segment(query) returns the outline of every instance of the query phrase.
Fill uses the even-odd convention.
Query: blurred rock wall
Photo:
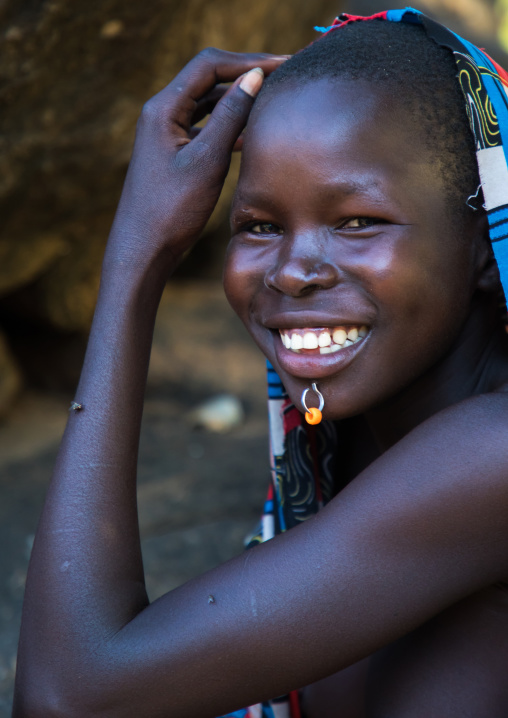
[[[212,44],[230,50],[292,52],[313,39],[313,24],[331,20],[336,14],[336,1],[326,0],[257,0],[256,4],[233,0],[143,0],[4,0],[0,0],[0,322],[20,362],[29,366],[45,361],[45,351],[38,353],[41,344],[47,345],[50,333],[81,333],[89,329],[99,278],[100,261],[130,155],[137,117],[143,102],[169,82],[183,64],[202,48]],[[0,413],[19,386],[20,374],[5,341],[0,340]],[[209,228],[213,232],[223,221],[232,181]]]

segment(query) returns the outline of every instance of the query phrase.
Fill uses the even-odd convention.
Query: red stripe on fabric
[[[357,21],[363,21],[375,19],[387,19],[387,11],[383,11],[369,16],[358,16],[346,13],[340,16],[348,19],[342,21],[338,18],[333,22],[341,23]]]
[[[331,26],[330,30],[328,32],[344,26],[352,22],[359,21],[366,21],[376,19],[380,19],[387,20],[387,11],[383,11],[370,16],[358,16],[345,13],[335,19]],[[340,19],[345,18],[347,19]]]
[[[290,708],[291,714],[291,718],[301,718],[300,703],[299,698],[298,691],[292,691],[289,695]]]
[[[311,425],[307,425],[307,435],[308,437],[310,450],[312,458],[314,479],[316,494],[319,504],[323,503],[321,487],[320,483],[318,455],[316,440],[316,432],[315,427]]]
[[[497,72],[503,84],[504,85],[508,85],[508,72],[502,67],[493,59],[489,56],[487,52],[482,48],[480,48],[481,50],[492,63],[496,69]]]
[[[283,407],[283,413],[284,433],[287,434],[294,429],[302,425],[303,421],[303,415],[292,405],[288,399],[287,405]],[[286,410],[286,406],[289,407]]]

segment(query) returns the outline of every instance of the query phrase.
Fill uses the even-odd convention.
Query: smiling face
[[[360,413],[396,395],[437,363],[458,339],[469,310],[478,275],[473,226],[449,210],[444,179],[437,162],[420,143],[406,112],[367,82],[324,79],[297,87],[291,84],[267,94],[255,108],[246,133],[240,177],[232,212],[232,237],[225,266],[225,286],[227,298],[282,379],[292,400],[300,407],[301,392],[316,380],[325,398],[324,418],[342,418]]]

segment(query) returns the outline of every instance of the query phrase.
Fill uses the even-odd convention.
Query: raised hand
[[[262,84],[264,74],[273,71],[286,57],[263,54],[237,54],[210,48],[197,55],[175,78],[171,83],[145,104],[138,123],[133,154],[109,244],[107,259],[130,266],[140,266],[159,260],[169,272],[177,265],[186,250],[195,242],[206,223],[216,203],[229,167],[231,154],[245,125],[254,100]],[[198,129],[193,126],[210,112],[210,116],[205,128]],[[234,82],[231,87],[220,84]]]

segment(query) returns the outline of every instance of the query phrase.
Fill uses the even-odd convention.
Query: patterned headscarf
[[[413,8],[390,10],[366,17],[341,14],[330,27],[315,29],[324,33],[333,32],[350,23],[374,19],[419,24],[436,43],[447,48],[453,53],[457,68],[457,77],[465,99],[465,107],[476,143],[477,160],[492,247],[499,271],[504,294],[508,299],[508,73],[478,47]],[[333,422],[325,421],[317,426],[308,425],[299,409],[292,404],[279,377],[268,362],[268,402],[270,435],[271,481],[260,526],[248,543],[249,547],[268,540],[300,523],[314,514],[343,487],[337,484],[336,458],[340,455],[339,438]],[[226,718],[301,718],[298,694],[295,690],[289,695],[230,714]]]

